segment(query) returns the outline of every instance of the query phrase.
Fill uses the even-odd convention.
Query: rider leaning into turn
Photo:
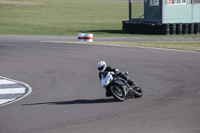
[[[130,80],[124,73],[120,72],[119,71],[119,70],[109,66],[107,66],[105,61],[100,61],[97,63],[97,67],[99,71],[99,79],[101,80],[102,77],[101,76],[102,73],[106,71],[108,71],[112,72],[117,73],[119,77],[123,79],[128,81],[129,85],[133,86],[131,85],[133,85],[133,81]],[[106,91],[106,96],[111,96],[107,93]]]

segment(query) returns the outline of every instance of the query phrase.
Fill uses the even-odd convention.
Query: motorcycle
[[[127,80],[125,80],[119,77],[117,73],[106,71],[108,72],[103,72],[101,76],[102,76],[101,82],[102,88],[105,88],[109,94],[109,95],[114,97],[117,101],[123,101],[127,99],[128,98],[134,98],[132,97],[138,98],[142,97],[143,93],[141,88],[139,87],[138,87],[137,83],[134,83],[131,87],[128,83]],[[124,74],[128,76],[128,72],[124,73]]]

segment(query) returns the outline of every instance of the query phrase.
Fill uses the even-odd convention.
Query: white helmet
[[[100,61],[97,63],[97,67],[100,72],[104,72],[107,66],[105,61]]]

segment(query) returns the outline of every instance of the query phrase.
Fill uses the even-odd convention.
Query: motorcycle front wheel
[[[139,98],[143,96],[143,92],[141,88],[139,87],[135,87],[133,88],[134,92],[134,97]]]
[[[110,87],[110,92],[113,97],[118,101],[124,101],[126,98],[125,93],[122,87],[115,85],[114,85]]]

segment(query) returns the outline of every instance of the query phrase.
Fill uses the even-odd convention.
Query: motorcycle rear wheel
[[[119,87],[121,86],[114,85],[110,87],[110,92],[113,97],[118,101],[124,101],[126,98],[125,93],[123,89],[124,88]]]

